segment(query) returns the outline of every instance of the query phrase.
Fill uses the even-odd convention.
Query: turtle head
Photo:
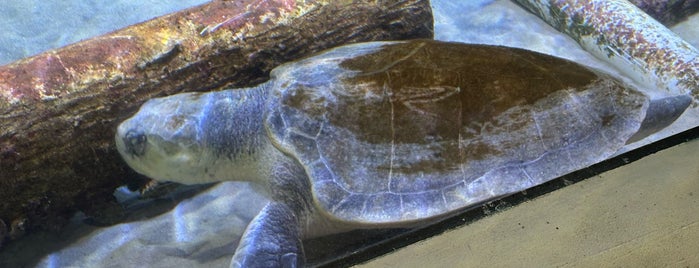
[[[117,129],[116,138],[117,149],[129,166],[138,172],[157,180],[185,183],[198,182],[205,166],[201,163],[204,149],[201,138],[200,122],[202,117],[203,107],[202,103],[204,99],[201,93],[186,93],[163,98],[153,99],[146,102],[134,116],[121,123]]]
[[[121,123],[118,127],[115,139],[118,150],[129,166],[138,172],[159,181],[171,181],[186,184],[192,184],[231,180],[256,180],[257,166],[263,150],[268,142],[262,122],[265,93],[263,86],[247,89],[237,89],[206,93],[185,93],[151,100],[145,103],[135,115]]]

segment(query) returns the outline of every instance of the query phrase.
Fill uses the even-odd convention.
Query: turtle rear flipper
[[[277,202],[271,202],[264,207],[248,226],[241,239],[231,262],[231,267],[303,267],[305,262],[299,230],[297,218],[293,212],[287,205]]]
[[[659,99],[651,100],[647,110],[646,115],[639,129],[627,142],[627,144],[635,142],[663,129],[673,123],[686,109],[692,101],[691,97],[687,95],[678,95]]]

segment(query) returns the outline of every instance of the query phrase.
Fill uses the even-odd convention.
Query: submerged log
[[[6,225],[4,236],[15,238],[21,236],[24,230],[40,227],[58,228],[73,212],[80,210],[89,215],[97,215],[113,201],[112,191],[133,175],[120,159],[114,147],[113,138],[116,124],[137,110],[142,102],[152,97],[193,90],[213,90],[225,87],[243,87],[264,81],[270,69],[284,62],[296,59],[323,49],[348,43],[376,40],[393,40],[432,37],[432,16],[428,0],[344,1],[321,0],[313,1],[275,0],[259,0],[225,1],[220,0],[149,21],[59,49],[47,52],[0,67],[0,226]]]

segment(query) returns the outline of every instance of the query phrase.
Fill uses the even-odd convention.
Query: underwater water
[[[0,5],[0,25],[3,25],[3,31],[0,35],[0,65],[6,64],[15,60],[40,53],[49,49],[56,48],[127,26],[179,10],[207,2],[206,0],[149,0],[137,1],[121,0],[107,1],[103,0],[65,1],[10,0],[5,0]]]
[[[182,198],[173,210],[158,216],[145,216],[141,219],[105,228],[80,225],[72,226],[61,235],[28,238],[26,244],[9,247],[0,253],[0,263],[14,266],[25,265],[40,267],[131,267],[146,264],[151,267],[189,266],[194,267],[227,267],[238,238],[250,220],[264,204],[265,199],[244,183],[231,182],[221,184],[193,197]],[[9,14],[0,18],[8,29],[0,40],[0,64],[38,53],[49,48],[64,45],[205,1],[151,1],[145,2],[123,1],[70,1],[52,4],[36,1],[9,1],[0,6],[0,14]],[[509,1],[478,0],[464,1],[433,0],[435,16],[435,38],[442,40],[514,46],[542,52],[566,58],[602,69],[621,77],[620,73],[581,49],[575,42]],[[699,20],[695,15],[691,20],[675,27],[687,39],[697,45],[699,38]],[[677,133],[698,125],[695,108],[688,116],[683,117],[676,128],[662,134],[658,138]],[[574,188],[580,193],[587,189]],[[469,246],[478,247],[473,241]],[[553,230],[545,229],[538,234]]]

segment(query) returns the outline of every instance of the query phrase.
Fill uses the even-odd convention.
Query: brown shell
[[[343,221],[392,224],[432,217],[525,189],[600,161],[614,153],[638,130],[648,104],[646,96],[614,79],[569,61],[521,49],[491,46],[448,43],[426,40],[403,42],[378,42],[346,46],[278,68],[272,74],[274,83],[266,124],[273,142],[283,150],[297,157],[308,173],[318,207],[329,215]]]

